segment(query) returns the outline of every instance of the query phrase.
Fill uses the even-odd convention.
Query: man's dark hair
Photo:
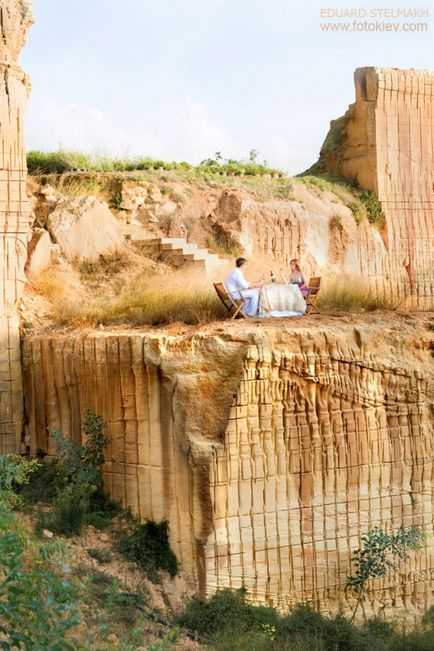
[[[247,260],[245,258],[241,257],[240,257],[236,259],[236,263],[235,263],[237,268],[241,267],[243,264],[247,263]]]

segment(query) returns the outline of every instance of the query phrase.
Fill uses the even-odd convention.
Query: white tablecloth
[[[297,285],[270,284],[262,287],[260,294],[260,306],[264,316],[288,316],[304,314],[306,307],[306,303]]]

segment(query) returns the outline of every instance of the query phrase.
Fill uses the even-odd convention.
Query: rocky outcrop
[[[0,45],[0,261],[0,454],[19,451],[23,414],[19,335],[17,309],[24,286],[24,267],[26,259],[29,228],[27,210],[26,179],[26,164],[24,144],[23,116],[30,87],[29,80],[17,62],[20,51],[26,40],[27,32],[33,21],[30,3],[25,0],[2,0],[0,15],[1,40]]]
[[[120,227],[105,202],[100,201],[93,196],[83,198],[60,201],[48,218],[48,229],[54,241],[58,243],[63,254],[68,261],[79,260],[97,260],[100,255],[111,253],[123,247],[123,236]]]
[[[32,236],[28,244],[28,249],[27,260],[25,269],[26,273],[29,278],[36,276],[49,267],[51,263],[54,249],[49,233],[45,229],[39,228],[33,228],[32,232]]]
[[[46,426],[58,426],[68,436],[80,438],[80,420],[89,408],[106,419],[111,440],[104,469],[105,481],[113,496],[144,518],[169,519],[171,540],[189,585],[202,595],[212,593],[217,587],[245,585],[255,600],[283,608],[301,601],[312,603],[325,612],[349,612],[355,598],[344,589],[353,551],[363,533],[377,525],[389,531],[414,523],[424,528],[427,546],[396,573],[370,584],[365,609],[369,615],[383,606],[387,615],[417,617],[431,602],[434,562],[433,399],[432,333],[427,316],[379,314],[361,317],[309,317],[289,322],[235,323],[186,330],[177,335],[168,331],[75,333],[28,337],[24,342],[26,397],[32,451],[39,447],[55,452]]]
[[[332,121],[330,131],[321,150],[320,158],[310,171],[322,174],[337,174],[346,179],[355,180],[363,187],[375,191],[380,199],[386,222],[382,232],[385,256],[374,262],[367,274],[374,276],[376,285],[392,288],[395,294],[403,298],[403,305],[410,308],[432,309],[434,290],[434,249],[432,245],[434,234],[434,192],[433,179],[434,157],[434,128],[432,117],[434,106],[434,71],[424,71],[374,68],[362,68],[355,71],[356,100],[342,119]],[[386,257],[391,260],[387,267],[382,261]]]

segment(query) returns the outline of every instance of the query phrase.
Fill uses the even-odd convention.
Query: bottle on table
[[[276,283],[276,278],[272,270],[270,274],[271,283]]]

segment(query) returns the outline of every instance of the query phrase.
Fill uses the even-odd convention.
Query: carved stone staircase
[[[162,260],[168,260],[177,267],[189,267],[207,274],[211,274],[218,270],[224,261],[217,254],[211,253],[206,249],[199,248],[198,244],[189,242],[184,238],[180,238],[158,237],[160,238],[147,239],[145,244],[153,244],[159,247]],[[134,237],[132,241],[139,242]]]

